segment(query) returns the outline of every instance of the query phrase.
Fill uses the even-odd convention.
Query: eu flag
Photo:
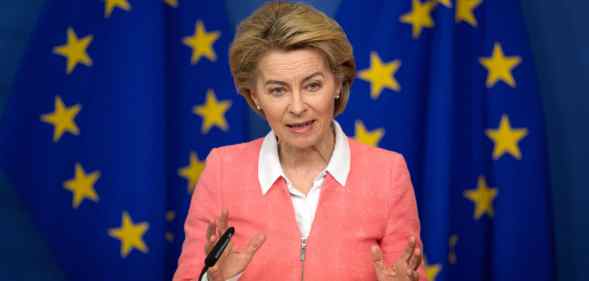
[[[24,60],[0,130],[0,166],[31,210],[58,261],[70,280],[170,280],[183,238],[182,226],[193,187],[210,148],[247,140],[250,122],[246,105],[233,88],[227,61],[227,52],[236,23],[263,1],[106,0],[84,1],[48,1]],[[370,0],[362,1],[307,1],[339,21],[351,40],[359,70],[346,111],[338,118],[348,135],[364,143],[402,152],[408,161],[416,191],[422,227],[427,273],[431,281],[466,280],[553,280],[553,262],[551,224],[542,110],[534,79],[533,63],[517,1],[497,0]]]
[[[416,191],[424,242],[427,274],[431,280],[498,280],[554,280],[549,194],[542,110],[533,72],[533,60],[527,41],[518,1],[496,0],[404,0],[399,1],[343,1],[335,15],[352,42],[359,72],[350,97],[350,104],[340,119],[345,129],[359,141],[401,152],[407,159]]]
[[[227,51],[235,27],[227,16],[225,5],[220,1],[135,1],[131,0],[69,1],[47,1],[14,85],[14,92],[7,104],[0,132],[0,160],[2,170],[28,207],[39,230],[47,240],[53,255],[69,280],[170,280],[175,269],[180,246],[183,240],[183,224],[192,189],[204,165],[204,160],[212,147],[244,141],[247,130],[246,105],[236,93],[229,73]]]

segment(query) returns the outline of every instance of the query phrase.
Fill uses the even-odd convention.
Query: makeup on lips
[[[289,131],[290,131],[297,134],[302,134],[306,133],[311,130],[313,125],[315,122],[315,120],[310,120],[310,121],[294,123],[290,123],[286,125],[289,129]]]

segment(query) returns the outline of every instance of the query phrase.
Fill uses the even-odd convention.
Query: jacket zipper
[[[306,251],[307,243],[307,239],[303,238],[302,240],[301,238],[300,258],[301,264],[301,281],[304,281],[304,264]]]

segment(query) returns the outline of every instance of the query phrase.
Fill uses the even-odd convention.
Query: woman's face
[[[299,49],[301,50],[285,51],[273,50],[262,56],[258,64],[257,74],[252,99],[262,110],[266,120],[282,144],[297,148],[307,148],[318,145],[325,141],[331,140],[331,123],[333,119],[335,98],[341,90],[341,86],[325,62],[319,51],[311,49]]]

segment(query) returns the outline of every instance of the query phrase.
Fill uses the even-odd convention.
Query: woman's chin
[[[317,138],[315,137],[310,136],[310,137],[291,139],[281,143],[285,144],[289,147],[293,149],[302,150],[310,149],[318,144]]]
[[[303,150],[310,149],[314,147],[318,147],[323,141],[322,137],[328,135],[322,133],[318,126],[315,126],[312,131],[307,132],[304,134],[294,134],[289,131],[285,132],[284,137],[280,142],[285,144],[291,148],[299,150]]]

